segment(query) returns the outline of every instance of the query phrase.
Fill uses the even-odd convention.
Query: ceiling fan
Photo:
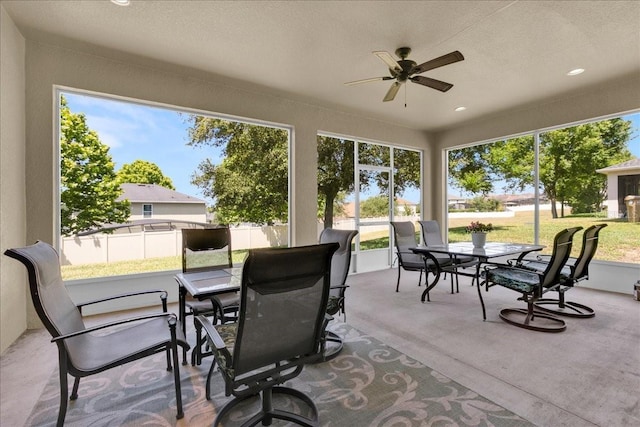
[[[373,53],[385,63],[389,68],[391,76],[377,77],[343,83],[346,85],[353,85],[375,81],[388,80],[395,80],[386,94],[383,100],[385,102],[392,101],[395,97],[401,86],[408,80],[440,91],[445,92],[452,88],[453,84],[422,76],[415,75],[440,67],[464,60],[464,56],[459,51],[455,51],[423,63],[419,65],[414,61],[407,59],[411,51],[410,47],[400,47],[395,52],[400,60],[394,59],[392,55],[385,51],[374,51]]]

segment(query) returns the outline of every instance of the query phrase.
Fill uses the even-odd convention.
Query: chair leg
[[[499,314],[500,318],[507,323],[522,328],[543,332],[561,332],[566,330],[566,323],[561,319],[549,314],[534,310],[534,299],[524,297],[518,299],[523,299],[527,300],[527,309],[519,308],[510,308],[502,309]],[[536,318],[547,320],[545,321],[535,323]]]
[[[79,387],[80,377],[75,377],[74,382],[74,383],[71,395],[69,399],[72,400],[76,400],[78,396],[77,392]]]
[[[540,299],[535,303],[536,308],[545,312],[569,317],[580,318],[591,318],[595,316],[595,312],[591,307],[574,302],[564,302],[560,303],[560,300],[554,299]]]
[[[196,344],[192,350],[191,357],[191,365],[193,366],[200,365],[201,361],[201,353],[202,339],[201,335],[202,331],[201,325],[195,321],[197,314],[194,314],[194,322],[196,338]]]
[[[398,269],[398,274],[397,279],[396,292],[399,292],[399,286],[401,270],[401,266],[399,264]]]
[[[59,347],[59,371],[60,393],[60,405],[57,422],[57,427],[63,427],[66,415],[68,395],[68,389],[67,366],[66,357],[64,353],[65,351],[64,349]]]
[[[212,362],[207,376],[206,385],[206,391],[205,389],[206,394],[206,398],[209,402],[211,399],[211,395],[210,390],[211,380],[214,370],[216,362],[215,363],[215,358],[212,358]]]
[[[175,319],[170,319],[169,323],[169,327],[171,336],[171,350],[173,358],[174,383],[175,387],[177,412],[176,418],[181,420],[184,416],[182,404],[181,386],[180,382],[179,361],[177,342],[176,327],[176,323]]]

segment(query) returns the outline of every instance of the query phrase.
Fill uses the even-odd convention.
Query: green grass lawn
[[[609,225],[601,231],[599,247],[595,258],[602,260],[635,263],[640,263],[640,223],[630,223],[625,220],[612,219],[584,216],[571,216],[553,219],[550,212],[541,212],[540,227],[540,243],[548,247],[543,253],[550,253],[554,235],[562,229],[577,226],[585,228],[597,223],[605,223]],[[86,265],[62,266],[62,275],[65,280],[89,278],[181,269],[181,256]],[[487,241],[533,243],[533,212],[518,212],[511,218],[481,219],[481,222],[491,222],[495,229],[487,236]],[[471,241],[471,236],[463,231],[472,219],[449,219],[449,242]],[[385,232],[361,234],[361,250],[389,247],[389,239]],[[582,232],[576,234],[572,255],[577,256],[581,246]],[[247,250],[233,251],[233,263],[241,263],[246,255]]]

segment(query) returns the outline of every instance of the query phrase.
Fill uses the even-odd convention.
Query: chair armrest
[[[203,328],[210,344],[214,346],[220,353],[224,355],[226,365],[224,366],[231,367],[231,356],[222,338],[217,331],[205,316],[199,315],[194,318]]]
[[[173,313],[156,313],[154,314],[143,315],[106,323],[71,333],[54,337],[50,342],[56,342],[62,340],[108,328],[128,323],[162,317],[167,317],[168,327],[175,327],[177,323],[177,316]]]
[[[162,302],[163,308],[163,312],[167,312],[167,308],[166,303],[168,294],[166,290],[156,289],[154,290],[148,290],[128,293],[115,295],[95,300],[86,301],[76,305],[79,311],[82,312],[82,308],[85,306],[113,300],[117,299],[124,298],[141,295],[156,293],[160,293],[160,298]]]
[[[206,317],[201,315],[197,315],[195,319],[197,320],[210,338],[216,349],[220,350],[226,347],[224,341],[217,331],[212,325]]]

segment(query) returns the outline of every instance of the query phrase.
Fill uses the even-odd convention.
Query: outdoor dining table
[[[179,317],[184,332],[186,337],[186,298],[187,294],[199,300],[203,300],[223,293],[240,291],[242,268],[230,268],[228,269],[216,269],[185,273],[178,273],[175,277],[179,285]],[[183,364],[186,364],[186,350],[183,350]]]
[[[456,258],[462,256],[467,257],[471,256],[479,259],[474,273],[455,272],[455,274],[464,275],[470,277],[475,277],[479,298],[482,306],[483,320],[486,320],[486,312],[481,292],[480,279],[481,264],[488,262],[489,259],[518,255],[517,262],[524,258],[527,254],[544,249],[545,245],[538,245],[514,243],[492,242],[487,242],[483,248],[475,248],[472,242],[458,242],[444,245],[432,246],[419,246],[411,248],[414,253],[424,255],[428,253],[447,254],[454,260],[454,266]],[[438,273],[433,283],[424,290],[420,300],[424,303],[428,292],[439,282],[439,275]]]

